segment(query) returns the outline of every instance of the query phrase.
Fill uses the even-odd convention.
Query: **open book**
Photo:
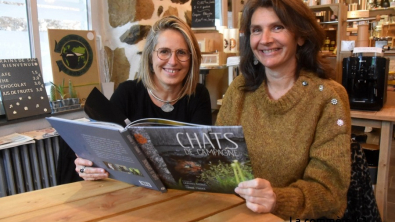
[[[87,98],[84,109],[88,116],[95,121],[89,122],[62,119],[53,117],[46,118],[79,157],[91,160],[95,166],[106,169],[109,173],[109,177],[139,186],[147,187],[164,192],[168,188],[228,193],[232,193],[239,182],[253,178],[252,168],[250,162],[243,133],[241,126],[206,126],[153,118],[137,120],[131,123],[118,108],[107,99],[96,87]]]
[[[46,118],[78,156],[92,161],[95,166],[103,168],[109,172],[110,178],[145,187],[165,192],[167,188],[226,193],[234,193],[234,189],[239,182],[253,178],[252,170],[243,133],[241,126],[209,126],[197,125],[161,119],[145,119],[134,122],[124,127],[113,123],[93,122],[83,122],[52,117]]]

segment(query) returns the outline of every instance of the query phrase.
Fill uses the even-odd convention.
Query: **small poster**
[[[67,83],[70,79],[75,88],[78,96],[83,103],[93,88],[96,87],[100,88],[100,80],[96,55],[96,35],[94,31],[78,30],[70,30],[48,29],[48,35],[50,47],[51,62],[53,73],[53,82],[57,85],[62,84],[63,80]],[[66,95],[67,99],[70,95]]]
[[[37,58],[28,58],[24,59],[4,59],[0,60],[0,88],[2,100],[7,118],[9,120],[42,114],[51,113],[51,110],[48,98],[43,81],[42,75]]]

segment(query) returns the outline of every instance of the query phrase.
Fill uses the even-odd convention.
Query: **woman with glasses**
[[[121,83],[115,91],[110,100],[115,104],[120,107],[130,121],[132,121],[143,118],[161,118],[206,125],[212,125],[210,96],[208,91],[199,81],[199,69],[201,61],[201,53],[196,38],[188,25],[177,17],[173,16],[169,16],[161,19],[154,24],[146,40],[141,59],[140,68],[135,80],[131,80]],[[75,161],[77,174],[85,180],[93,180],[107,178],[108,174],[106,170],[99,168],[90,167],[93,162],[78,157]]]

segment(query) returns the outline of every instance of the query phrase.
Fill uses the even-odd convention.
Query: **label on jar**
[[[325,38],[324,44],[325,44],[329,45],[330,43],[330,39],[328,37],[326,40]]]

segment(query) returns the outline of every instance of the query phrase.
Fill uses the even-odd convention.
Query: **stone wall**
[[[191,0],[104,0],[102,11],[102,29],[100,34],[103,46],[101,55],[105,55],[109,65],[107,70],[103,65],[103,59],[101,65],[102,72],[106,70],[111,74],[111,81],[115,82],[115,88],[120,83],[128,79],[133,79],[138,70],[140,59],[140,54],[143,48],[145,42],[145,38],[148,33],[150,28],[154,22],[163,17],[169,15],[175,15],[179,17],[190,24],[191,18]]]

